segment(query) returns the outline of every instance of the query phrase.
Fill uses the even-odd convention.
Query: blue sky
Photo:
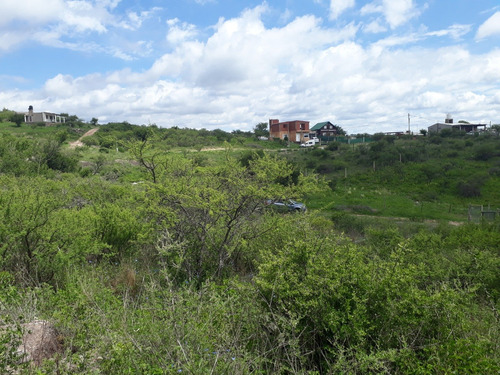
[[[265,1],[203,0],[1,0],[0,8],[0,106],[23,112],[32,104],[36,111],[66,112],[88,121],[94,116],[102,123],[122,121],[138,124],[232,130],[250,130],[258,123],[273,118],[284,120],[332,121],[351,133],[407,130],[409,112],[412,130],[417,132],[451,113],[455,120],[486,123],[500,123],[500,4],[498,0],[295,0]]]

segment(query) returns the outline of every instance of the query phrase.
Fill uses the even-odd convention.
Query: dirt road
[[[84,145],[81,140],[85,137],[93,135],[93,134],[99,130],[98,128],[94,128],[88,131],[80,137],[77,141],[71,142],[69,143],[69,147],[72,148],[80,147],[84,146]]]

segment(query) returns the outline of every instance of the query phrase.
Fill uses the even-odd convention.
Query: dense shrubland
[[[436,187],[434,199],[462,199],[456,185],[466,176],[463,169],[487,176],[480,194],[490,193],[489,183],[497,181],[498,143],[493,139],[438,138],[441,149],[434,148],[434,137],[406,143],[382,138],[373,144],[353,148],[340,145],[324,150],[300,150],[287,156],[303,155],[304,161],[291,163],[279,154],[261,151],[231,151],[232,141],[225,138],[226,150],[208,154],[171,151],[178,146],[165,130],[121,124],[97,136],[121,147],[107,152],[102,139],[93,147],[69,150],[57,135],[36,139],[3,135],[0,144],[0,320],[4,330],[0,330],[0,370],[27,373],[135,374],[202,373],[235,374],[264,373],[302,374],[355,373],[419,374],[432,373],[497,374],[500,368],[500,325],[498,311],[500,304],[500,222],[455,226],[443,223],[432,230],[415,222],[416,229],[407,233],[390,224],[372,223],[345,210],[312,209],[306,214],[277,214],[263,204],[268,197],[300,199],[334,193],[345,186],[389,189],[423,195],[425,183]],[[60,334],[63,351],[37,369],[20,365],[11,345],[22,333],[19,324],[38,317],[54,322]],[[468,150],[467,158],[444,156],[436,167],[432,156],[448,152],[442,145],[450,142],[450,148]],[[332,166],[324,180],[303,165]],[[359,175],[341,182],[342,169],[355,163]],[[367,215],[380,213],[367,205],[350,206]],[[363,176],[376,158],[377,170],[365,181]],[[356,243],[340,232],[357,231]],[[385,155],[398,153],[396,162]],[[195,144],[203,142],[204,136],[199,134]],[[399,163],[399,152],[407,159]]]

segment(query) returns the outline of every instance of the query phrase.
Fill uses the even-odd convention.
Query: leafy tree
[[[139,163],[151,177],[153,183],[157,182],[159,176],[166,167],[167,160],[165,150],[158,148],[158,143],[154,143],[152,138],[148,137],[147,129],[143,129],[147,132],[138,134],[143,137],[141,141],[137,141],[129,144],[129,150]]]
[[[92,126],[96,126],[98,123],[98,119],[94,117],[93,117],[90,122]]]
[[[254,133],[256,137],[269,137],[268,123],[261,122],[254,127]]]
[[[228,274],[252,268],[254,254],[248,252],[248,242],[259,236],[263,232],[271,229],[260,225],[260,217],[265,207],[265,200],[270,198],[298,197],[306,191],[310,191],[316,188],[316,182],[298,175],[296,184],[281,185],[278,181],[294,174],[292,166],[283,161],[265,154],[263,157],[251,160],[248,168],[242,165],[234,158],[227,156],[225,163],[216,166],[194,167],[190,161],[170,157],[165,171],[151,190],[153,205],[157,207],[156,215],[157,227],[161,222],[164,229],[160,232],[161,244],[160,251],[173,275],[181,279],[195,280],[198,284],[210,278],[218,279]]]
[[[74,115],[70,115],[66,113],[60,113],[61,116],[66,118],[65,124],[70,127],[81,127],[85,124],[84,123],[78,116]]]
[[[21,125],[24,121],[24,114],[18,113],[13,113],[9,118],[10,121],[15,123],[16,127],[20,127]]]

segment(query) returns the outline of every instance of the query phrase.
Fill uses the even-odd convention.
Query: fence
[[[372,142],[373,140],[372,138],[368,137],[353,138],[345,137],[334,137],[320,136],[319,138],[322,143],[336,142],[348,144],[365,143]]]
[[[496,217],[500,217],[500,210],[498,209],[491,208],[489,204],[487,208],[482,205],[469,205],[468,214],[468,221],[471,222],[478,223],[482,221],[495,221]]]

